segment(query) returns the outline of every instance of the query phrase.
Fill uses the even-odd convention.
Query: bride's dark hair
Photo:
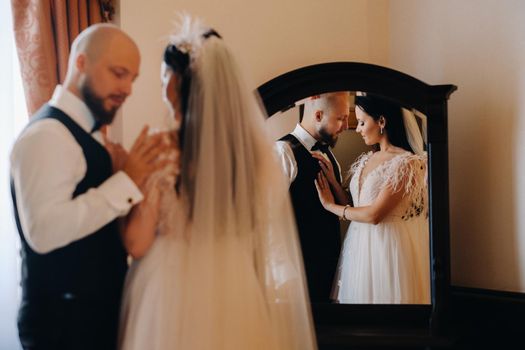
[[[355,105],[369,115],[377,122],[378,122],[382,116],[386,122],[384,128],[392,145],[402,148],[412,153],[414,153],[408,141],[404,124],[401,106],[378,95],[368,93],[365,95],[360,95],[355,97]]]
[[[163,61],[169,68],[180,75],[181,79],[180,93],[181,103],[181,107],[183,115],[186,115],[191,83],[191,73],[190,68],[191,58],[189,52],[180,50],[176,45],[171,44],[166,47],[163,56]],[[202,34],[202,38],[207,39],[212,36],[215,36],[222,39],[218,32],[213,29],[210,29]]]
[[[187,48],[181,50],[174,44],[169,44],[166,48],[163,55],[163,61],[173,72],[178,74],[181,80],[180,85],[180,97],[182,120],[179,132],[179,146],[182,151],[184,146],[185,130],[187,126],[187,115],[192,76],[190,65],[192,59],[191,54]],[[202,34],[202,39],[207,39],[213,36],[222,39],[219,33],[213,29],[209,29]],[[179,176],[176,183],[176,189],[178,193],[180,193],[181,179]]]

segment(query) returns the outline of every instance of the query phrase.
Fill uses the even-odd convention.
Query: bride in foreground
[[[146,191],[146,199],[130,216],[123,234],[123,241],[134,260],[127,277],[121,314],[120,349],[244,349],[295,349],[300,350],[315,349],[316,345],[294,219],[288,197],[287,185],[273,153],[273,141],[265,134],[264,119],[252,93],[244,87],[232,56],[219,34],[185,17],[178,33],[173,36],[165,50],[162,68],[162,79],[164,98],[172,112],[176,127],[174,133],[181,150],[180,174],[174,177],[175,169],[166,169],[151,179]]]

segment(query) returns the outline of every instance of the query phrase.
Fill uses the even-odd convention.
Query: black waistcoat
[[[340,252],[340,229],[339,220],[337,216],[329,212],[322,207],[314,182],[318,173],[321,170],[317,159],[313,158],[308,150],[293,135],[289,134],[280,139],[290,145],[297,163],[298,172],[296,177],[290,186],[290,192],[296,219],[303,254],[307,271],[309,267],[309,262],[318,266],[323,264],[323,261],[332,260],[337,260]],[[331,262],[329,269],[334,269]],[[337,168],[337,163],[332,165]]]
[[[71,295],[82,299],[116,301],[120,299],[125,275],[127,268],[126,253],[120,238],[117,220],[112,221],[97,231],[79,240],[45,254],[36,253],[28,244],[24,236],[20,223],[13,184],[11,180],[11,185],[16,221],[22,244],[21,252],[22,262],[22,274],[21,283],[23,291],[23,299],[27,300],[60,297]],[[48,118],[56,119],[68,129],[81,147],[87,164],[87,170],[85,176],[76,187],[72,195],[72,199],[86,192],[91,188],[97,187],[112,175],[112,164],[110,156],[103,146],[94,139],[62,111],[45,104],[34,117],[32,123]]]

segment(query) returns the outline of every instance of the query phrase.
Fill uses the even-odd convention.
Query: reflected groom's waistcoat
[[[290,144],[297,164],[298,172],[296,177],[290,186],[290,192],[295,214],[309,288],[310,296],[314,301],[327,301],[331,289],[341,246],[339,218],[324,209],[320,202],[314,181],[320,169],[317,159],[313,158],[308,150],[293,136],[289,134],[280,139]],[[336,168],[337,164],[331,164]]]

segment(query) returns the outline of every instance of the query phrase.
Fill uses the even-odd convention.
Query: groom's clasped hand
[[[150,175],[161,169],[169,168],[176,175],[178,174],[180,153],[174,133],[166,131],[158,132],[150,132],[149,126],[144,126],[128,153],[121,144],[112,142],[104,136],[104,144],[112,159],[114,171],[122,171],[126,173],[139,188],[143,188]]]

